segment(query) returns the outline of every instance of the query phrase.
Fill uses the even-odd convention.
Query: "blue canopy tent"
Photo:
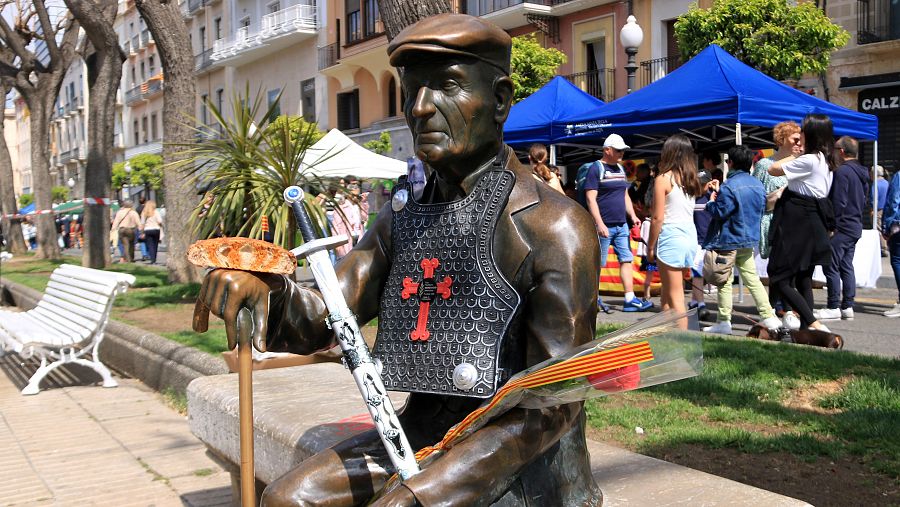
[[[34,212],[36,208],[34,201],[26,206],[20,209],[19,208],[18,214],[23,215],[29,214]]]
[[[522,145],[534,143],[553,144],[556,139],[565,135],[565,125],[588,110],[593,110],[606,103],[585,92],[561,76],[557,76],[536,92],[512,106],[509,116],[504,125],[504,142],[511,145]]]
[[[717,45],[710,45],[698,55],[665,77],[622,98],[572,117],[565,127],[565,135],[557,140],[560,144],[595,145],[612,132],[631,137],[631,144],[637,151],[658,152],[665,134],[683,132],[700,141],[712,143],[720,139],[730,143],[747,141],[768,145],[772,142],[758,136],[785,119],[799,121],[808,113],[827,114],[834,121],[836,135],[848,135],[865,140],[877,140],[878,130],[877,117],[853,111],[812,96],[781,83],[739,61]]]

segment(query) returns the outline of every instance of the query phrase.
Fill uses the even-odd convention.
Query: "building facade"
[[[50,145],[51,149],[50,166],[51,179],[55,186],[63,186],[68,188],[70,198],[82,198],[84,189],[83,176],[84,168],[87,157],[87,117],[89,97],[87,79],[87,67],[79,57],[70,66],[63,80],[51,118],[50,129]]]
[[[825,82],[828,90],[821,90],[829,100],[844,107],[875,115],[879,118],[878,161],[886,170],[892,172],[900,169],[900,94],[900,2],[892,0],[834,0],[828,2],[827,13],[832,20],[841,25],[851,34],[850,42],[842,49],[833,54]],[[874,158],[873,144],[865,143],[861,156],[864,163],[871,164]]]

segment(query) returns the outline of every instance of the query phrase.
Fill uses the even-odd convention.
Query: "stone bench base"
[[[304,366],[253,372],[255,465],[258,484],[268,484],[308,457],[356,433],[372,427],[367,412],[348,371],[338,364],[315,364]],[[805,506],[804,502],[712,475],[589,440],[588,444],[594,475],[604,494],[604,506],[728,505]],[[236,374],[197,378],[187,389],[189,421],[192,432],[206,444],[211,453],[232,465],[233,483],[238,484],[239,443],[238,426],[238,379]],[[406,395],[393,392],[392,397],[396,406],[401,406]]]

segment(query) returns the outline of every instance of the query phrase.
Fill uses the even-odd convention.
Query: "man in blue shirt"
[[[781,327],[781,322],[776,316],[768,300],[768,296],[756,272],[753,248],[759,240],[761,218],[765,207],[766,195],[763,184],[749,173],[754,153],[748,146],[734,146],[728,152],[728,179],[720,188],[716,179],[708,184],[714,191],[705,207],[713,218],[703,245],[704,250],[736,251],[735,264],[741,277],[752,296],[762,320],[761,324],[767,328],[774,329]],[[718,316],[716,325],[703,328],[706,333],[731,334],[732,296],[732,284],[729,276],[728,282],[718,288]]]
[[[603,147],[603,158],[589,167],[584,183],[585,194],[587,207],[594,220],[599,237],[601,260],[601,267],[606,265],[609,248],[611,244],[619,262],[619,272],[625,294],[624,311],[629,312],[645,311],[652,307],[652,303],[636,297],[633,290],[633,255],[630,245],[630,231],[628,220],[632,223],[639,223],[627,192],[629,185],[625,169],[619,162],[628,147],[620,135],[612,134],[606,138]]]
[[[830,265],[823,266],[827,287],[827,307],[814,313],[818,320],[854,320],[853,307],[856,284],[853,262],[856,244],[862,234],[863,227],[862,220],[870,189],[869,170],[857,161],[858,142],[850,136],[842,136],[835,144],[835,149],[842,163],[833,173],[832,190],[830,194],[835,220],[835,231],[831,238],[832,261]]]

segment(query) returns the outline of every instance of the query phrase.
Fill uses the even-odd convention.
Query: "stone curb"
[[[189,383],[199,377],[229,373],[229,369],[223,359],[177,343],[155,334],[111,319],[106,328],[106,335],[100,347],[100,359],[110,367],[140,380],[150,387],[158,391],[163,391],[169,389],[181,394],[185,394]],[[0,299],[26,310],[35,307],[41,296],[40,292],[5,279],[0,284]]]

